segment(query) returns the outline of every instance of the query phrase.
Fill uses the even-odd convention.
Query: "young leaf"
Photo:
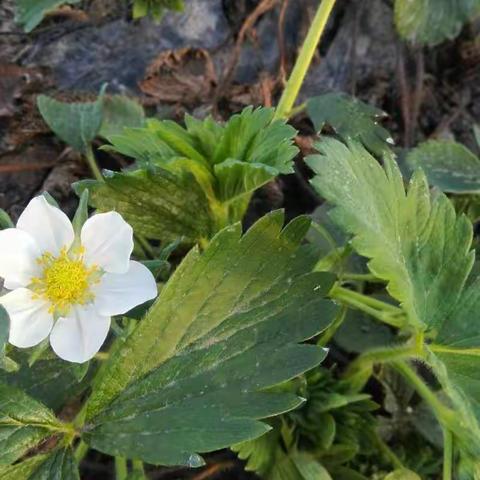
[[[0,475],[3,480],[80,480],[78,468],[70,448],[66,449],[60,448],[47,455],[37,455],[14,465],[3,467],[0,466]]]
[[[124,95],[105,95],[103,102],[103,117],[101,127],[98,135],[104,138],[108,138],[114,135],[121,134],[126,127],[133,128],[138,128],[143,127],[145,120],[145,114],[142,106],[136,101]]]
[[[182,236],[189,242],[194,243],[203,238],[209,238],[213,227],[210,207],[203,191],[194,177],[189,171],[181,170],[173,173],[161,168],[155,167],[147,170],[143,169],[122,173],[107,173],[104,181],[86,180],[78,182],[73,187],[79,196],[87,188],[90,193],[90,204],[101,211],[118,210],[128,223],[132,225],[136,233],[143,235],[148,238],[169,241],[173,241]]]
[[[46,14],[63,4],[74,4],[79,2],[81,0],[17,0],[17,7],[15,19],[20,25],[23,25],[25,32],[29,33],[37,26],[38,26]]]
[[[59,138],[79,152],[84,153],[98,133],[102,123],[102,115],[103,93],[101,93],[97,100],[93,102],[77,103],[70,103],[62,102],[44,95],[40,95],[37,99],[37,104],[42,117],[51,129]]]
[[[406,40],[424,45],[434,46],[446,40],[455,38],[459,33],[464,24],[480,12],[480,5],[478,0],[395,0],[395,21],[397,29],[400,35]]]
[[[257,420],[287,411],[299,405],[302,400],[290,393],[263,391],[268,387],[290,379],[318,364],[325,356],[325,351],[317,346],[297,344],[327,327],[337,313],[337,307],[325,298],[335,278],[329,273],[309,273],[316,259],[310,248],[299,246],[309,227],[309,220],[303,217],[297,218],[282,230],[283,213],[275,212],[260,219],[242,238],[240,224],[229,227],[216,234],[202,255],[197,248],[192,249],[162,290],[159,298],[128,339],[120,344],[103,366],[94,382],[92,395],[87,403],[85,440],[94,448],[111,454],[127,456],[158,464],[198,466],[203,461],[195,452],[207,452],[257,437],[270,428]]]
[[[144,128],[125,128],[122,134],[109,136],[110,146],[103,147],[134,158],[142,169],[162,168],[174,175],[191,173],[206,199],[209,218],[197,219],[203,223],[202,232],[210,231],[210,237],[221,228],[242,219],[254,190],[281,174],[293,172],[293,158],[299,150],[291,144],[296,131],[282,121],[273,121],[273,109],[259,108],[254,110],[250,107],[235,115],[224,125],[214,122],[210,117],[202,121],[189,116],[185,118],[185,128],[172,121],[148,120]],[[173,222],[158,223],[154,238],[170,241],[179,232],[169,232]],[[189,212],[194,205],[188,195],[181,193],[175,203],[175,217],[182,210]],[[164,190],[163,185],[158,185],[150,192],[157,202],[168,203],[171,192]],[[124,209],[131,210],[130,206],[104,192],[110,207],[125,215]],[[143,218],[143,208],[135,208],[138,224],[148,224],[148,214]],[[134,201],[128,191],[129,202]],[[186,238],[196,240],[189,233]]]
[[[346,231],[354,235],[352,245],[362,255],[370,259],[368,266],[374,275],[389,282],[387,289],[393,298],[399,300],[406,311],[412,324],[421,329],[433,329],[448,314],[460,295],[473,263],[473,254],[471,250],[472,226],[465,217],[457,217],[452,205],[442,193],[431,200],[425,176],[420,171],[414,175],[406,193],[400,172],[391,154],[386,154],[384,168],[359,144],[351,142],[346,146],[335,139],[325,139],[316,146],[323,154],[308,157],[307,162],[317,175],[312,180],[313,187],[335,206],[331,214],[334,221]]]
[[[389,132],[377,122],[387,115],[382,111],[355,98],[343,93],[330,93],[315,97],[308,100],[307,105],[307,111],[312,121],[317,132],[320,132],[326,124],[330,125],[335,131],[339,135],[346,140],[356,140],[363,144],[367,149],[378,155],[389,150],[389,146],[393,141]]]
[[[436,186],[445,192],[463,194],[480,193],[480,159],[472,152],[461,144],[452,141],[430,140],[420,145],[409,152],[407,156],[406,161],[410,168],[414,170],[420,167],[426,174],[430,185]]]
[[[40,403],[34,400],[21,391],[5,384],[0,383],[0,465],[12,463],[19,459],[23,454],[54,431],[62,431],[62,425],[55,417],[52,412]]]

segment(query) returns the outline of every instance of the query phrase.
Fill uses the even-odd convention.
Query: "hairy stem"
[[[287,118],[292,110],[301,87],[316,50],[321,37],[323,33],[329,17],[334,6],[336,0],[322,0],[303,44],[301,50],[276,110],[275,119]]]
[[[127,462],[126,458],[117,456],[115,458],[115,476],[116,480],[126,480],[128,476]]]
[[[443,429],[444,443],[444,454],[443,471],[443,475],[442,480],[452,480],[453,460],[453,437],[451,432],[448,428],[444,427]]]
[[[78,444],[75,450],[74,455],[76,462],[79,463],[82,461],[87,454],[90,448],[88,444],[86,444],[82,439]]]
[[[387,303],[371,297],[336,285],[334,286],[329,295],[333,299],[338,301],[344,305],[357,309],[366,313],[378,320],[391,326],[398,328],[402,328],[406,324],[406,319],[403,311],[399,308]]]
[[[99,181],[103,181],[103,176],[99,168],[94,155],[91,145],[89,145],[85,153],[85,156],[88,164],[95,179]]]

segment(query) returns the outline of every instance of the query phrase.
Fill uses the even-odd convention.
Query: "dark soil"
[[[180,120],[185,111],[201,116],[211,113],[223,119],[248,104],[276,104],[286,74],[290,69],[318,2],[314,0],[286,0],[285,15],[281,15],[282,0],[259,17],[246,32],[241,28],[261,1],[257,0],[187,0],[184,14],[169,13],[159,25],[148,19],[133,22],[123,0],[85,0],[79,4],[84,13],[75,10],[53,15],[27,37],[13,22],[13,0],[2,0],[0,7],[0,206],[16,218],[33,195],[47,189],[71,215],[77,201],[69,186],[73,182],[90,174],[79,157],[54,138],[39,117],[35,107],[35,95],[61,91],[70,98],[95,95],[106,81],[110,92],[121,92],[137,97],[144,105],[148,114]],[[480,43],[477,39],[477,24],[466,27],[459,38],[428,51],[401,44],[394,30],[391,0],[339,0],[316,58],[303,87],[300,100],[328,91],[346,91],[385,110],[389,116],[384,123],[401,149],[429,137],[453,137],[474,149],[472,127],[480,116]],[[311,211],[321,202],[308,185],[308,168],[298,159],[296,174],[283,177],[261,189],[253,198],[246,221],[247,225],[272,208],[285,207],[288,217]],[[244,473],[240,462],[228,451],[208,457],[209,466],[202,470],[156,469],[150,473],[153,479],[244,479],[252,477]],[[107,458],[93,451],[83,462],[84,479],[112,479],[112,466]],[[292,121],[299,131],[298,144],[305,153],[310,149],[313,130],[307,118],[301,114]],[[118,159],[99,155],[103,167],[119,169],[126,165]]]

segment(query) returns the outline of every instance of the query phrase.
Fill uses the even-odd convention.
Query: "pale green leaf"
[[[143,235],[148,238],[169,241],[173,241],[181,237],[192,244],[202,238],[209,238],[212,231],[212,216],[206,196],[190,171],[180,170],[175,173],[170,172],[164,169],[155,167],[147,170],[142,169],[123,173],[106,172],[105,181],[88,180],[79,182],[73,186],[78,195],[88,188],[90,194],[90,204],[101,211],[107,211],[114,210],[120,212],[127,222],[132,225],[136,233]]]
[[[300,478],[303,480],[332,480],[332,478],[326,469],[320,464],[312,456],[302,453],[298,453],[292,456],[293,461],[300,474]]]
[[[107,139],[111,136],[123,133],[125,128],[138,128],[143,127],[145,120],[145,113],[141,104],[133,99],[123,95],[105,95],[103,102],[103,114],[101,126],[98,135]]]
[[[368,266],[374,275],[389,282],[387,288],[392,297],[400,301],[407,313],[412,324],[421,329],[433,329],[444,319],[458,299],[473,263],[473,254],[471,250],[472,226],[464,216],[457,217],[452,205],[446,197],[440,194],[431,199],[425,176],[420,171],[414,175],[406,193],[398,166],[390,154],[386,154],[384,168],[359,144],[352,142],[347,146],[333,139],[326,139],[316,146],[323,154],[308,157],[307,162],[317,175],[312,180],[313,187],[325,198],[335,206],[331,214],[334,221],[346,231],[354,235],[352,244],[358,253],[370,259]]]
[[[28,396],[20,390],[4,384],[0,383],[0,464],[8,464],[16,461],[27,451],[51,433],[62,429],[61,425],[50,410],[40,403]]]
[[[352,139],[360,142],[369,150],[379,155],[388,150],[390,145],[393,141],[389,132],[380,125],[379,121],[387,115],[382,111],[355,98],[343,93],[330,93],[315,97],[308,100],[307,105],[307,111],[312,121],[317,132],[321,131],[326,123],[337,132],[336,133],[346,140]]]
[[[385,480],[421,480],[421,478],[414,472],[410,470],[404,469],[399,469],[392,472],[385,477]]]
[[[420,167],[426,174],[430,185],[436,186],[445,192],[463,194],[480,193],[480,159],[472,152],[461,144],[452,141],[430,140],[420,145],[409,152],[406,158],[406,162],[413,171]]]
[[[115,350],[104,364],[93,384],[93,392],[86,406],[87,429],[86,440],[95,448],[107,453],[138,458],[151,463],[199,465],[202,459],[194,452],[211,451],[260,436],[270,428],[257,420],[291,410],[302,402],[292,393],[263,391],[268,387],[290,379],[318,364],[325,356],[324,350],[314,345],[297,344],[315,335],[330,324],[339,308],[325,298],[335,278],[329,273],[309,273],[316,259],[310,248],[300,244],[309,227],[309,220],[303,217],[297,218],[282,230],[283,213],[275,212],[261,219],[242,237],[240,225],[228,227],[215,236],[201,255],[196,247],[189,253],[164,287],[157,301],[125,342],[118,342]]]
[[[37,99],[37,104],[42,117],[54,133],[62,140],[78,151],[84,153],[98,133],[102,124],[102,110],[103,96],[101,93],[99,97],[95,102],[75,103],[70,103],[62,102],[44,95],[40,95]]]
[[[440,43],[448,39],[452,39],[456,37],[465,23],[480,13],[480,0],[395,0],[395,21],[398,32],[405,39],[413,42],[432,46]]]
[[[81,0],[17,0],[17,8],[15,18],[16,22],[23,26],[25,32],[29,33],[37,26],[38,26],[46,14],[64,4],[74,4],[79,2]]]

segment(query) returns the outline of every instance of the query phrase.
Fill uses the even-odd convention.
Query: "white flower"
[[[82,363],[90,359],[98,352],[105,340],[109,330],[112,316],[122,314],[157,295],[155,279],[148,269],[140,263],[129,260],[133,247],[133,230],[117,212],[95,214],[86,221],[81,231],[80,238],[76,239],[72,225],[68,218],[62,211],[48,203],[43,195],[32,199],[20,217],[16,227],[0,231],[0,276],[4,278],[4,287],[12,291],[1,297],[0,301],[10,316],[10,343],[21,348],[31,347],[40,343],[50,335],[50,344],[58,356],[70,362]]]

